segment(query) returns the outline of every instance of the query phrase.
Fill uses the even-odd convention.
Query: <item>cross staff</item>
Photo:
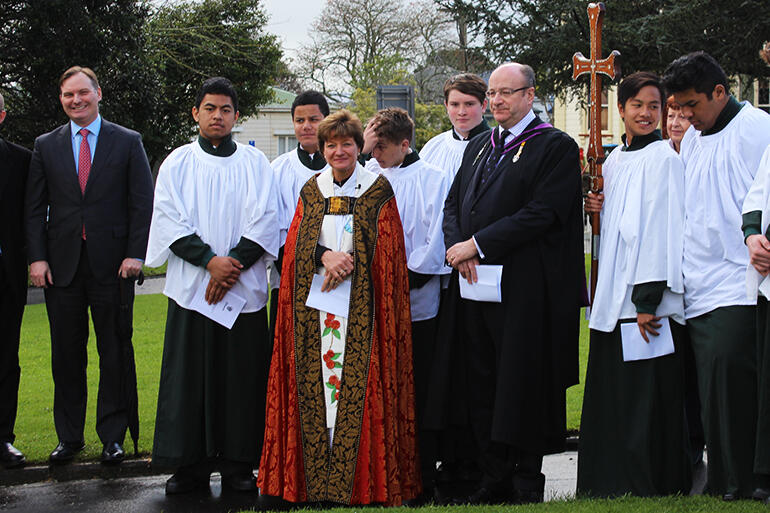
[[[587,9],[590,25],[590,43],[591,49],[590,58],[585,58],[581,52],[576,52],[573,56],[573,81],[585,74],[590,74],[589,144],[587,154],[589,166],[591,192],[598,193],[603,190],[602,167],[605,157],[602,144],[600,119],[601,119],[601,73],[613,80],[620,76],[619,59],[620,53],[613,50],[606,59],[601,59],[601,33],[605,7],[602,2],[589,4]],[[590,292],[590,300],[593,301],[597,281],[600,231],[600,216],[597,212],[591,216],[592,232]]]

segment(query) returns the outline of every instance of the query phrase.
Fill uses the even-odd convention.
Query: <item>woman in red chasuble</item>
[[[331,501],[346,504],[399,504],[420,494],[420,484],[415,429],[409,291],[402,227],[392,189],[386,178],[367,171],[356,161],[363,145],[363,127],[355,115],[343,109],[325,119],[318,127],[319,141],[330,168],[306,182],[286,241],[274,347],[268,385],[265,438],[258,478],[261,493],[293,502]]]

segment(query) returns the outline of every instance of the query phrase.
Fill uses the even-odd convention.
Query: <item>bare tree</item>
[[[309,31],[311,43],[301,48],[293,71],[307,84],[338,100],[348,96],[352,90],[370,89],[376,85],[408,80],[414,82],[410,77],[415,70],[424,68],[429,59],[438,54],[440,49],[457,44],[453,20],[430,0],[329,0]]]

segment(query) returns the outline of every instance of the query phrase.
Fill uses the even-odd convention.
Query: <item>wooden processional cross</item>
[[[603,190],[602,167],[605,157],[602,144],[601,125],[601,95],[602,91],[600,74],[604,74],[613,80],[620,76],[619,59],[620,53],[613,50],[606,59],[601,59],[601,32],[605,7],[603,3],[589,3],[587,10],[590,24],[590,58],[585,58],[581,52],[576,52],[573,56],[573,81],[585,74],[590,74],[589,135],[589,144],[587,152],[587,158],[589,166],[591,192],[598,193]],[[590,301],[593,303],[597,280],[600,237],[600,214],[592,214],[591,220],[592,228],[590,294]]]

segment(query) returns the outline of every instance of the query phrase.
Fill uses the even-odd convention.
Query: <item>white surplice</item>
[[[637,151],[623,151],[619,148],[612,151],[603,166],[605,200],[601,214],[601,241],[599,257],[599,271],[595,296],[591,310],[589,328],[605,332],[613,332],[619,319],[636,318],[636,309],[631,300],[634,284],[666,281],[666,289],[655,314],[661,316],[668,316],[682,324],[684,320],[682,261],[683,238],[684,167],[677,153],[664,141],[655,141]]]
[[[434,318],[438,314],[440,290],[440,275],[449,274],[452,269],[444,265],[445,251],[442,228],[444,203],[451,183],[443,171],[420,158],[405,167],[381,168],[376,159],[370,159],[365,167],[374,173],[383,174],[389,181],[393,189],[404,232],[408,270],[422,274],[435,275],[422,287],[410,291],[410,300],[412,321],[420,321]]]
[[[743,203],[742,214],[748,213],[754,211],[761,211],[761,233],[766,234],[770,222],[770,146],[768,146],[765,151],[758,167],[754,181]],[[759,285],[764,278],[759,273],[752,265],[748,265],[746,275],[746,287],[747,297],[751,300],[756,301],[758,293],[757,293]]]
[[[431,138],[423,147],[420,151],[420,158],[427,163],[431,164],[440,169],[446,174],[450,186],[461,164],[464,152],[470,140],[464,140],[456,139],[453,134],[453,128]]]
[[[277,227],[277,201],[274,184],[274,175],[266,156],[256,148],[238,143],[235,153],[227,158],[206,154],[197,141],[175,149],[161,164],[155,188],[154,206],[145,265],[156,268],[168,260],[164,293],[184,308],[189,308],[200,284],[211,279],[207,269],[196,266],[173,254],[168,247],[182,237],[196,234],[219,256],[225,256],[244,237],[260,245],[266,252],[250,267],[242,271],[238,280],[231,290],[247,300],[242,312],[254,312],[264,308],[267,298],[266,262],[277,257],[279,245],[279,231]]]
[[[690,126],[681,143],[681,156],[685,164],[685,235],[683,267],[685,294],[685,312],[688,319],[707,313],[719,307],[756,304],[755,300],[747,297],[745,287],[746,273],[749,260],[741,229],[743,203],[756,174],[762,154],[770,142],[770,115],[744,102],[740,112],[720,131],[711,135],[704,135]]]

